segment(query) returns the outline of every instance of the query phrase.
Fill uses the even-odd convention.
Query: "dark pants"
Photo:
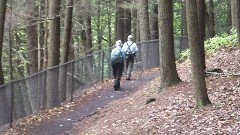
[[[123,71],[124,65],[123,63],[112,63],[112,67],[114,79],[114,86],[113,86],[115,90],[118,90],[120,87],[120,82]]]

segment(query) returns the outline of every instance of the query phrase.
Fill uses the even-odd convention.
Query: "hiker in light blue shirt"
[[[113,86],[116,91],[120,89],[120,82],[123,71],[124,66],[125,52],[122,51],[122,44],[121,40],[117,40],[119,41],[116,41],[115,48],[112,50],[111,55],[111,63],[113,72],[114,80],[114,84]]]
[[[126,56],[126,69],[127,71],[126,76],[126,80],[130,80],[132,70],[133,70],[134,59],[136,56],[137,51],[138,53],[138,48],[136,44],[136,43],[133,42],[133,36],[131,35],[128,36],[128,41],[124,43],[123,48],[122,46],[122,51],[125,52]]]

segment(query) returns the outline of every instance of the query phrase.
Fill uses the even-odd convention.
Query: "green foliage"
[[[205,50],[207,53],[207,54],[215,52],[218,48],[223,46],[226,47],[232,46],[236,46],[237,41],[237,37],[236,30],[232,30],[230,35],[226,34],[225,33],[219,36],[215,36],[214,38],[211,38],[206,41],[205,42]]]
[[[225,33],[219,36],[215,36],[214,38],[209,38],[211,39],[206,40],[204,46],[205,46],[205,50],[206,54],[214,53],[215,51],[221,47],[225,47],[236,46],[237,44],[237,37],[236,30],[232,29],[234,30],[231,30],[231,34],[230,35],[226,34]],[[180,55],[179,61],[183,61],[190,60],[190,50],[188,49],[184,50],[186,51],[181,52],[181,57]]]
[[[173,20],[174,30],[174,36],[180,36],[181,34],[181,11],[182,5],[181,7],[181,2],[176,1],[175,3],[174,1],[174,16]]]
[[[189,61],[190,59],[190,49],[185,49],[187,50],[182,51],[180,57],[178,61]]]
[[[227,4],[230,2],[227,0],[228,1],[224,0],[214,0],[214,11],[215,15],[214,13],[215,29],[217,34],[221,34],[225,32],[229,31],[228,18],[229,20],[228,15],[228,9]]]

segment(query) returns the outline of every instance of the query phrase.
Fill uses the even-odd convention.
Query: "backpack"
[[[129,45],[126,43],[128,47],[128,49],[126,51],[126,58],[128,59],[132,59],[133,60],[136,55],[136,54],[132,52],[130,48],[133,43],[130,45]]]
[[[123,58],[121,50],[120,49],[116,51],[112,54],[111,61],[113,63],[122,63],[123,62]]]

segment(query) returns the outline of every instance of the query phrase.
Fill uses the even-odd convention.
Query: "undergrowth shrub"
[[[221,47],[236,47],[237,43],[237,37],[236,30],[232,30],[230,35],[226,34],[218,35],[212,38],[206,40],[204,44],[205,48],[205,53],[208,54],[213,53],[218,49]],[[178,62],[185,61],[189,61],[190,59],[190,50],[189,48],[185,50],[186,51],[181,52],[181,55],[178,61]]]

